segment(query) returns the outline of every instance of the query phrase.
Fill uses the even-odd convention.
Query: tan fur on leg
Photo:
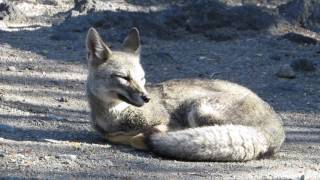
[[[137,135],[137,132],[117,132],[113,133],[110,133],[105,135],[105,138],[109,141],[113,143],[125,144],[126,145],[131,145],[131,138]]]
[[[145,143],[145,137],[143,133],[141,133],[135,136],[130,139],[130,145],[135,148],[141,150],[148,150],[148,148]]]

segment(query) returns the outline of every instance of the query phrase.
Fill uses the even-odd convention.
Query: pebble
[[[1,152],[0,153],[0,158],[6,157],[5,156],[5,154]]]
[[[64,97],[61,97],[57,100],[60,102],[68,102],[68,99]]]
[[[16,67],[12,66],[10,66],[6,69],[9,71],[16,71],[17,70]]]
[[[293,69],[290,65],[286,64],[281,66],[276,74],[277,76],[281,78],[285,78],[292,79],[296,77],[296,75]]]

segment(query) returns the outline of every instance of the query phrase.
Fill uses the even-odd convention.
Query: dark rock
[[[8,0],[3,0],[5,1],[0,1],[0,20],[13,21],[18,21],[18,22],[26,20],[26,18],[25,14],[15,7],[12,3],[7,1]]]
[[[316,71],[316,66],[314,62],[308,59],[297,59],[299,60],[295,60],[291,62],[290,66],[296,71],[300,71],[311,72]]]
[[[296,77],[295,73],[291,66],[287,64],[282,66],[281,66],[276,74],[277,76],[281,78],[285,78],[292,79]]]
[[[289,33],[288,33],[282,36],[282,38],[287,39],[293,42],[303,44],[317,44],[318,40],[311,37],[305,36],[305,35],[292,32],[291,32]]]
[[[68,99],[64,97],[61,97],[57,100],[60,102],[68,102]]]

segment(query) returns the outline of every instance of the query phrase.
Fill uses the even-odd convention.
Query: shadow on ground
[[[210,39],[226,40],[234,38],[235,34],[230,31],[242,31],[251,30],[256,31],[265,30],[269,27],[274,25],[276,21],[276,17],[272,13],[261,7],[255,6],[250,6],[230,7],[217,1],[209,2],[187,3],[183,6],[168,6],[165,10],[145,12],[132,12],[120,10],[116,11],[108,11],[98,12],[92,11],[86,15],[73,17],[69,16],[59,24],[51,27],[43,27],[39,29],[31,31],[24,30],[11,32],[0,31],[0,43],[6,43],[13,47],[26,51],[30,51],[44,56],[51,60],[66,61],[83,61],[85,54],[84,40],[87,30],[91,27],[100,28],[104,30],[102,36],[109,41],[110,46],[121,43],[124,38],[131,27],[139,27],[142,37],[147,37],[158,38],[166,40],[173,40],[181,38],[187,34],[194,33],[202,34]],[[230,29],[227,32],[226,28]]]

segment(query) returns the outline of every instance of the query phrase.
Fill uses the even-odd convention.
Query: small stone
[[[316,71],[316,66],[314,62],[308,59],[297,59],[299,60],[295,60],[291,62],[290,66],[296,71],[300,71],[311,72]]]
[[[16,67],[12,66],[10,66],[6,69],[9,71],[16,71],[17,70]]]
[[[31,66],[26,67],[26,70],[31,70],[29,71],[35,70],[35,68]]]
[[[60,102],[68,102],[68,99],[64,97],[61,97],[57,100]]]
[[[295,73],[291,66],[287,64],[282,66],[281,66],[277,73],[276,74],[277,76],[281,78],[285,78],[292,79],[296,77]]]
[[[0,158],[6,157],[5,156],[5,154],[1,152],[0,153]]]

